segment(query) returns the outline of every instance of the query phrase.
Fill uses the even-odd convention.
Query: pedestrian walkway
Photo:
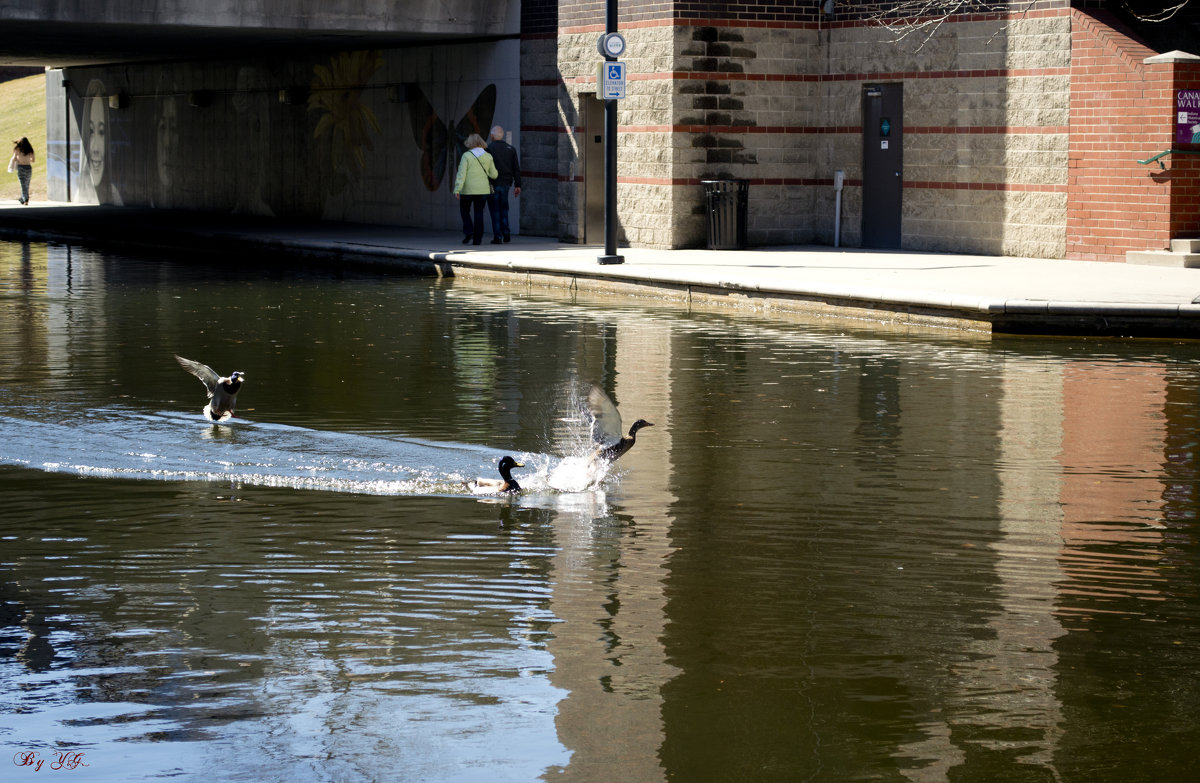
[[[149,209],[51,204],[25,207],[0,203],[0,238],[44,239],[85,244],[171,247],[215,253],[233,251],[272,252],[391,266],[410,272],[466,278],[484,276],[535,286],[604,290],[710,304],[853,319],[864,323],[914,325],[997,333],[1144,336],[1200,338],[1200,270],[1091,262],[815,247],[773,247],[734,251],[621,248],[626,263],[605,266],[596,262],[603,249],[536,237],[514,237],[511,244],[462,245],[459,233],[385,226],[320,222],[301,223],[257,217]]]

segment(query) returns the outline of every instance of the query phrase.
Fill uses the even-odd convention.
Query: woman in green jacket
[[[486,144],[478,133],[469,135],[466,141],[466,150],[459,161],[457,174],[453,190],[455,196],[459,201],[464,235],[463,244],[472,243],[476,245],[481,244],[483,231],[483,212],[492,191],[491,181],[498,176],[492,157],[486,150]]]

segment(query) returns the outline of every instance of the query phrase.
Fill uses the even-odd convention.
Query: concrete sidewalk
[[[515,237],[510,245],[462,245],[460,234],[373,225],[287,221],[236,215],[54,204],[25,207],[0,203],[0,237],[114,246],[154,246],[213,252],[243,251],[268,252],[392,266],[411,272],[466,278],[489,277],[523,285],[611,291],[702,303],[853,319],[876,324],[926,326],[983,332],[1200,338],[1200,270],[1108,263],[810,247],[776,247],[736,251],[621,249],[625,264],[599,265],[600,248],[531,237]]]

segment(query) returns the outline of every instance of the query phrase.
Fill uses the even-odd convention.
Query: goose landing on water
[[[605,393],[597,387],[593,386],[588,393],[588,410],[592,423],[592,436],[598,447],[597,456],[611,463],[623,455],[635,445],[637,432],[643,428],[655,425],[643,419],[639,419],[632,424],[627,435],[623,435],[621,417],[616,407]]]
[[[223,377],[204,364],[175,355],[175,359],[185,370],[199,378],[207,390],[209,402],[201,411],[209,421],[216,422],[224,421],[233,417],[237,394],[245,377],[244,373],[236,371],[227,377]]]
[[[518,467],[524,467],[524,463],[520,463],[510,456],[505,456],[498,462],[498,469],[502,479],[478,478],[461,482],[474,494],[492,494],[515,493],[520,492],[521,488],[517,481],[511,477],[511,469]]]

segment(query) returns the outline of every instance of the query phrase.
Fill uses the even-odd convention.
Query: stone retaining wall
[[[627,39],[628,97],[619,103],[619,201],[623,242],[654,247],[702,246],[707,239],[702,180],[741,177],[750,180],[749,243],[765,245],[833,242],[834,171],[846,172],[840,242],[855,246],[861,235],[861,92],[867,82],[903,83],[905,107],[903,236],[905,248],[1058,257],[1064,255],[1070,80],[1070,18],[1065,8],[1006,20],[966,20],[945,24],[931,40],[894,40],[889,32],[875,26],[740,25],[735,21],[634,24],[621,30]],[[560,31],[557,51],[566,108],[577,110],[580,93],[594,92],[598,28],[594,26]],[[573,235],[572,222],[581,218],[582,188],[570,145],[559,145],[558,177],[564,183],[560,235]]]

